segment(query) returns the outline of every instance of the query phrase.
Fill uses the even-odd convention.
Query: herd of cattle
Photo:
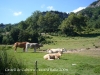
[[[46,60],[49,60],[60,59],[60,55],[61,56],[63,52],[66,52],[66,49],[64,48],[59,48],[55,49],[49,49],[45,51],[49,54],[44,55],[44,57],[42,57]],[[38,48],[41,49],[39,48],[44,46],[41,44],[36,43],[22,42],[16,42],[16,44],[15,42],[13,46],[15,49],[15,53],[17,49],[17,47],[23,48],[23,51],[26,52],[28,51],[28,48],[33,48],[35,53],[37,48],[38,50]]]

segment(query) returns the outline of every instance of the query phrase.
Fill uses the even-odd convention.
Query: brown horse
[[[16,44],[15,42],[13,46],[15,49],[15,53],[17,49],[17,47],[23,48],[23,52],[25,52],[26,44],[28,42],[16,42]]]

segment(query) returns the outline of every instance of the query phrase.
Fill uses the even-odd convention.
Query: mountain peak
[[[98,0],[94,2],[89,5],[88,7],[93,7],[91,8],[99,7],[100,5],[100,0]]]

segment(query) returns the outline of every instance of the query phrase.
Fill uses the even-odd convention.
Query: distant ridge
[[[100,0],[98,0],[94,2],[89,5],[88,7],[93,7],[91,8],[99,7],[100,5]]]
[[[5,25],[1,23],[0,26],[2,28],[6,27],[5,26]]]

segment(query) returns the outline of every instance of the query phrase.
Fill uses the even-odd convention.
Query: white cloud
[[[45,4],[41,5],[41,8],[44,8],[45,6]]]
[[[13,12],[14,16],[18,16],[22,14],[22,12],[14,12],[14,14]]]
[[[47,9],[50,10],[55,10],[53,6],[48,6]]]
[[[66,13],[69,14],[67,13],[71,13],[67,11]]]
[[[73,12],[75,13],[81,10],[87,8],[85,7],[80,7],[72,11]]]

